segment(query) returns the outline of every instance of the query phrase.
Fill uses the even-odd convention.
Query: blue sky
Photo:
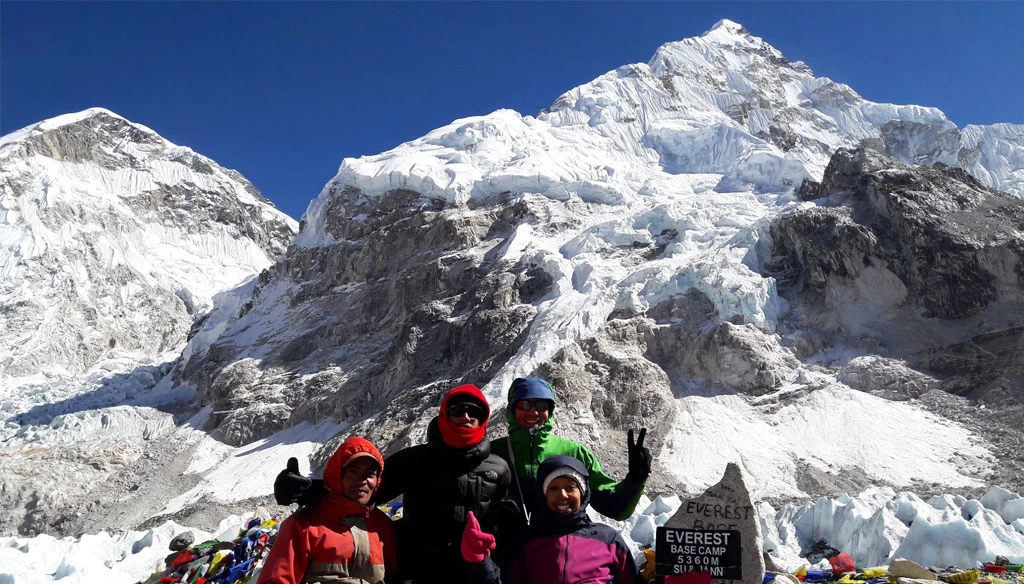
[[[938,106],[958,125],[1024,121],[1024,76],[1019,74],[1024,62],[1024,2],[938,3],[927,2],[667,3],[543,3],[139,2],[0,2],[0,134],[46,118],[95,106],[103,106],[243,173],[284,211],[298,218],[345,158],[381,152],[458,118],[509,107],[533,115],[565,91],[626,63],[647,62],[659,44],[701,34],[722,17],[737,21],[794,60],[803,60],[818,74],[849,84],[868,100]]]

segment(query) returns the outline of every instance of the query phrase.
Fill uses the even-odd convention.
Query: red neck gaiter
[[[438,418],[438,425],[444,443],[454,448],[463,449],[473,446],[479,443],[485,438],[487,425],[490,413],[489,406],[486,399],[479,388],[471,384],[466,384],[454,388],[447,393],[442,401]],[[485,415],[479,426],[474,428],[467,428],[455,425],[450,422],[447,415],[447,406],[453,399],[461,396],[471,397],[485,409]]]

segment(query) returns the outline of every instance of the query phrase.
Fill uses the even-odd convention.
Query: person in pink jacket
[[[620,534],[607,525],[592,522],[586,514],[591,493],[588,470],[582,462],[570,456],[554,456],[541,463],[537,472],[540,493],[546,505],[536,511],[525,545],[506,569],[502,569],[489,557],[495,546],[495,536],[482,531],[472,514],[463,535],[461,550],[466,565],[466,584],[638,584],[642,582],[632,555]]]

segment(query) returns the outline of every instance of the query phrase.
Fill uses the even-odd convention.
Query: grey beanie
[[[561,466],[548,473],[543,481],[542,488],[542,492],[546,493],[548,486],[555,478],[562,477],[568,477],[574,480],[579,487],[582,495],[586,494],[588,483],[576,470],[569,466]]]

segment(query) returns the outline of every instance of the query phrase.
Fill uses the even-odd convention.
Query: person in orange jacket
[[[390,518],[370,503],[379,486],[384,460],[377,448],[365,438],[353,436],[343,443],[328,461],[324,473],[324,484],[329,490],[312,505],[298,510],[282,523],[276,540],[261,571],[257,584],[295,584],[311,582],[359,583],[380,584],[396,573],[396,540],[394,526]]]

